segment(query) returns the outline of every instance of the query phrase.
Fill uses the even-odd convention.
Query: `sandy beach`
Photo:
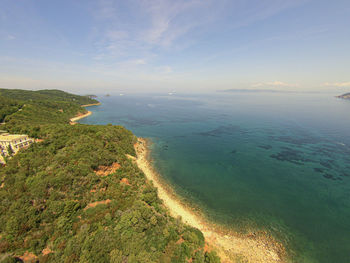
[[[81,107],[85,107],[96,106],[101,105],[100,101],[99,103],[95,103],[91,104],[81,105]]]
[[[158,190],[158,195],[163,201],[165,205],[169,210],[172,216],[177,217],[181,217],[184,222],[199,229],[203,232],[207,243],[210,249],[215,249],[218,253],[223,263],[230,262],[265,263],[279,263],[286,262],[285,257],[286,253],[284,247],[266,234],[251,233],[243,236],[216,224],[210,222],[188,205],[181,201],[166,183],[163,182],[161,178],[154,169],[149,158],[148,141],[140,137],[135,145],[137,156],[136,162],[138,166],[144,173],[149,181],[150,179]]]
[[[72,125],[77,124],[77,121],[91,115],[93,113],[90,111],[86,112],[88,113],[83,114],[79,114],[76,116],[70,119],[70,124]]]
[[[92,113],[93,112],[89,111],[88,112],[84,114],[78,113],[78,115],[70,119],[70,124],[73,125],[77,124],[77,121],[91,115]],[[102,104],[99,102],[97,103],[82,105],[80,106],[83,107],[97,106]]]

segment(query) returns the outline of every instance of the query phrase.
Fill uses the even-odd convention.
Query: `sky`
[[[77,93],[177,92],[207,92],[229,89],[266,89],[339,93],[350,90],[350,0],[344,0],[130,0],[0,0],[0,88],[43,89],[60,89]]]

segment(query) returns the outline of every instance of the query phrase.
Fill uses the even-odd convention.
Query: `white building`
[[[28,147],[32,142],[33,144],[33,139],[30,138],[26,135],[19,135],[4,133],[5,134],[0,134],[0,145],[1,155],[6,156],[8,156],[9,152],[8,154],[9,147],[11,148],[14,154],[16,154],[20,149]]]

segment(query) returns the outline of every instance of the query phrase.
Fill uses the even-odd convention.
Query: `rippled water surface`
[[[203,208],[209,216],[218,221],[234,227],[239,230],[255,227],[267,229],[279,238],[287,242],[296,262],[329,262],[350,263],[350,101],[336,99],[330,94],[228,93],[220,93],[207,95],[177,95],[173,96],[151,95],[134,95],[99,97],[102,105],[89,108],[95,113],[80,123],[99,124],[111,123],[124,125],[138,136],[153,138],[153,155],[156,167],[165,178],[176,188],[179,193]]]

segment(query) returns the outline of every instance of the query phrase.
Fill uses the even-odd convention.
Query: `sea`
[[[224,225],[242,233],[254,230],[266,231],[285,244],[292,262],[350,263],[350,100],[335,99],[336,94],[320,93],[238,92],[216,92],[209,94],[132,94],[106,96],[99,96],[100,106],[89,107],[93,114],[79,122],[87,124],[109,124],[122,125],[131,130],[135,135],[148,138],[152,141],[151,154],[155,167],[164,180],[174,188],[177,194],[199,209],[212,221]]]

